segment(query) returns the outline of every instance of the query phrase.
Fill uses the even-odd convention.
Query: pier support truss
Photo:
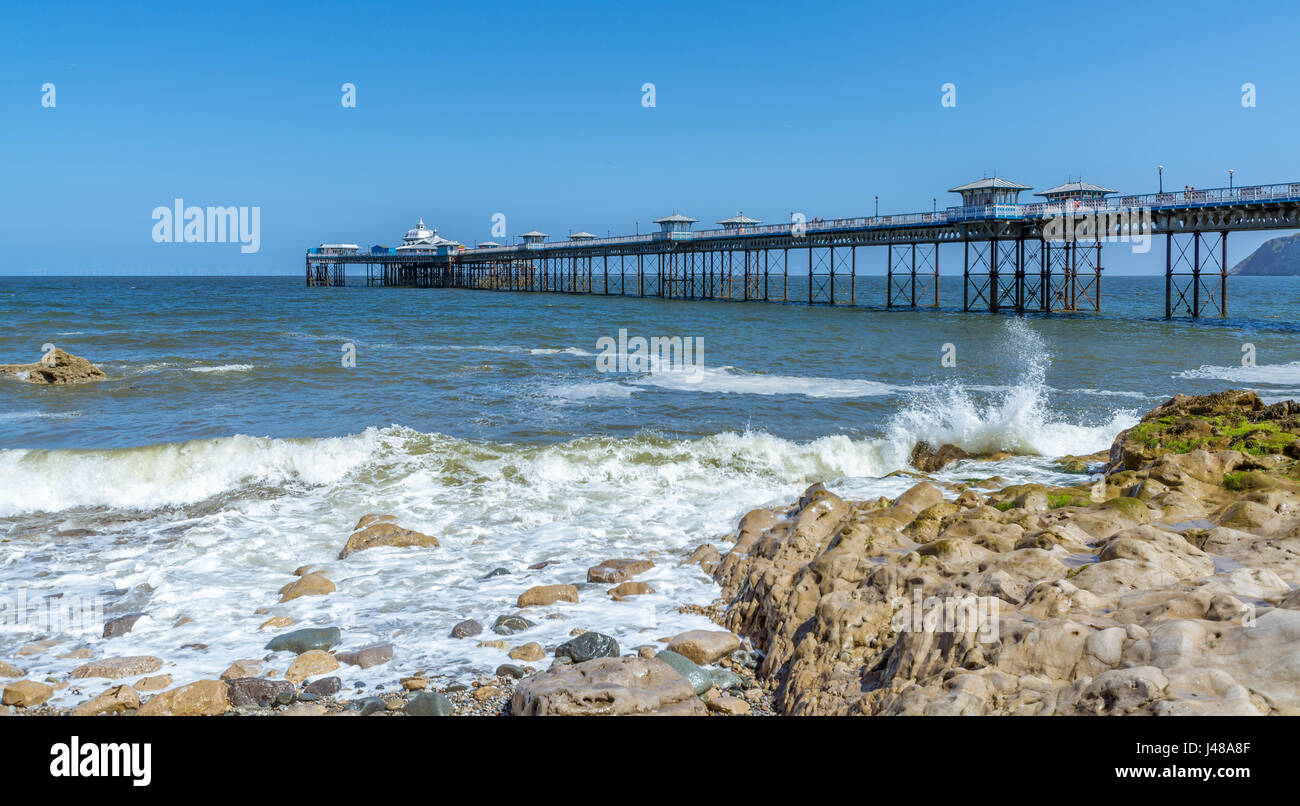
[[[1038,238],[1021,237],[1016,239],[969,240],[964,243],[964,283],[963,310],[977,310],[1027,312],[1101,312],[1102,243],[1046,242]]]
[[[1198,230],[1190,232],[1166,232],[1166,292],[1165,319],[1178,317],[1227,316],[1227,262],[1226,243],[1228,231],[1206,232]]]
[[[900,245],[888,244],[887,249],[887,307],[939,307],[939,242]]]

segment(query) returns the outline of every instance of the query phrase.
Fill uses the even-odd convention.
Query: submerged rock
[[[554,654],[557,659],[562,657],[567,658],[575,664],[579,664],[594,658],[605,657],[615,657],[619,655],[619,645],[614,638],[597,632],[587,631],[556,648]]]
[[[326,650],[338,644],[341,640],[341,631],[337,626],[327,628],[304,628],[274,637],[265,647],[276,652],[282,651],[300,654],[313,650]]]

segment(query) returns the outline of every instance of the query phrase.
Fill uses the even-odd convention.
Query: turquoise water
[[[346,647],[383,639],[399,647],[394,664],[347,674],[372,685],[421,668],[464,679],[504,663],[504,653],[446,637],[451,625],[467,617],[489,624],[530,584],[584,583],[586,568],[608,557],[656,555],[652,596],[612,603],[596,585],[519,639],[558,644],[575,625],[607,632],[629,646],[708,622],[677,611],[683,603],[707,604],[717,592],[710,579],[675,558],[703,542],[718,543],[748,508],[785,503],[819,480],[853,496],[895,495],[912,482],[894,476],[918,439],[1016,455],[999,463],[967,462],[941,474],[945,480],[982,476],[1065,481],[1050,458],[1105,449],[1118,431],[1175,391],[1198,393],[1245,385],[1277,400],[1300,391],[1300,279],[1232,278],[1232,319],[1192,323],[1163,321],[1163,278],[1106,278],[1103,317],[960,314],[960,278],[944,278],[943,310],[924,312],[429,289],[305,288],[298,277],[277,278],[0,278],[0,362],[33,362],[48,342],[103,366],[107,381],[50,389],[0,377],[0,590],[49,597],[99,597],[107,614],[147,612],[132,634],[111,640],[30,623],[0,625],[0,659],[44,637],[104,654],[157,654],[178,682],[217,675],[234,659],[263,656],[268,612],[308,625],[343,627]],[[701,364],[646,372],[600,372],[600,339],[633,336],[700,339]],[[441,541],[438,549],[377,549],[336,560],[352,526],[367,512],[385,512]],[[304,563],[322,568],[338,586],[336,593],[278,604],[276,593]],[[51,652],[21,664],[36,674],[63,674],[78,662]],[[882,278],[860,280],[858,300],[883,299]],[[1253,345],[1255,366],[1242,366],[1243,345]],[[496,566],[512,575],[482,580]]]

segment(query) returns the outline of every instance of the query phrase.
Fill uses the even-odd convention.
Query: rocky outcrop
[[[1200,398],[1175,397],[1116,440],[1109,476],[1073,487],[1019,485],[984,495],[971,489],[948,501],[939,488],[922,481],[894,501],[848,502],[815,484],[793,508],[749,513],[715,575],[723,590],[722,623],[765,653],[758,673],[776,685],[776,706],[785,714],[1300,714],[1300,610],[1286,607],[1300,578],[1300,462],[1287,453],[1296,404],[1263,405],[1253,393],[1234,392]],[[1187,443],[1193,427],[1202,442]]]
[[[631,656],[601,658],[571,665],[556,666],[547,671],[524,679],[516,687],[511,699],[511,711],[516,715],[704,715],[705,707],[688,681],[669,665],[657,659]]]
[[[407,547],[437,547],[439,544],[436,538],[397,525],[395,516],[370,514],[360,519],[339,555],[340,560],[360,551],[380,546]]]
[[[34,384],[45,385],[64,385],[91,382],[101,380],[107,377],[103,371],[86,359],[68,353],[59,348],[55,348],[33,364],[0,364],[0,375],[9,375]]]
[[[966,451],[952,444],[945,444],[936,449],[927,442],[921,441],[916,444],[911,453],[909,463],[917,469],[923,472],[935,472],[970,456]]]
[[[1229,274],[1247,276],[1291,276],[1300,275],[1300,233],[1273,238],[1263,243],[1248,256],[1231,268]]]

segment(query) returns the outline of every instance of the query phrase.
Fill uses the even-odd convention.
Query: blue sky
[[[788,219],[791,211],[827,218],[871,213],[878,193],[881,212],[912,212],[955,203],[947,188],[993,172],[1041,189],[1077,176],[1131,193],[1156,190],[1156,164],[1165,164],[1165,188],[1226,186],[1229,167],[1238,185],[1300,180],[1300,79],[1295,54],[1300,10],[1290,3],[644,3],[401,3],[384,5],[315,2],[298,4],[5,4],[0,7],[0,274],[150,273],[300,273],[304,248],[326,241],[393,244],[419,218],[465,244],[489,238],[492,214],[505,213],[508,231],[626,233],[674,210],[711,222],[739,211],[771,223]],[[198,205],[255,205],[261,208],[261,251],[243,255],[236,244],[154,244],[152,210],[179,197]],[[1162,273],[1163,246],[1141,257],[1113,249],[1112,271]],[[1229,246],[1234,263],[1270,235],[1233,235]],[[941,107],[941,85],[956,84],[957,106]],[[339,103],[345,81],[358,88],[355,109]],[[1241,86],[1257,86],[1257,107],[1243,109]],[[643,108],[641,86],[655,83],[656,107]],[[45,82],[56,86],[56,107],[40,105]]]

